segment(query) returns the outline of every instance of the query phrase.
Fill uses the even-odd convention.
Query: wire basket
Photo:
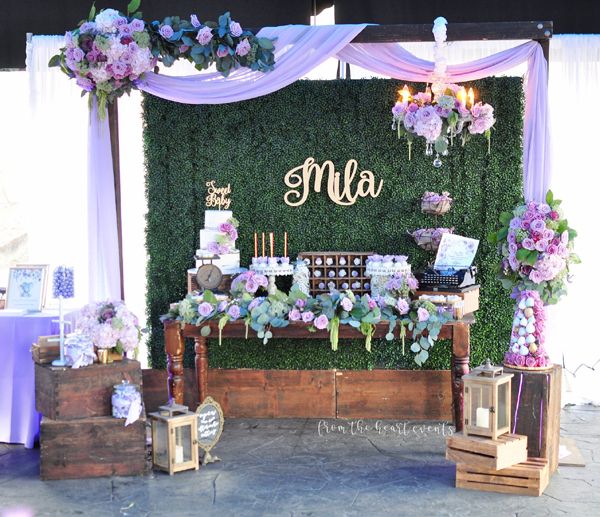
[[[421,211],[424,213],[434,215],[443,215],[447,213],[450,209],[452,205],[452,199],[444,199],[436,201],[421,199]]]
[[[454,228],[426,228],[417,230],[409,234],[413,237],[417,245],[426,251],[437,251],[442,237],[444,233],[453,233]]]

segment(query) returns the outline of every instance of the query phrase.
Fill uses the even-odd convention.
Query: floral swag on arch
[[[141,78],[146,72],[157,71],[158,61],[169,68],[177,59],[185,59],[194,64],[197,70],[204,70],[215,64],[217,70],[226,77],[234,68],[247,67],[251,70],[265,72],[272,70],[274,65],[273,40],[266,38],[258,38],[251,32],[243,29],[239,23],[232,20],[229,11],[219,17],[218,23],[209,21],[201,23],[193,13],[188,21],[175,16],[166,17],[163,21],[144,22],[139,8],[142,0],[131,0],[124,15],[115,9],[104,9],[97,14],[93,4],[86,21],[82,19],[77,29],[65,33],[65,47],[50,60],[49,66],[58,66],[83,89],[82,95],[89,93],[97,98],[99,114],[103,118],[108,103],[138,87]]]

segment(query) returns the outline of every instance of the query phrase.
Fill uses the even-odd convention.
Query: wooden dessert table
[[[164,324],[167,361],[169,398],[183,405],[184,389],[183,360],[185,345],[184,338],[193,338],[195,342],[195,366],[199,398],[201,402],[208,394],[207,382],[208,376],[208,340],[218,337],[218,321],[211,321],[200,326],[190,325],[181,326],[178,321],[169,321]],[[439,339],[447,339],[452,341],[451,373],[451,385],[454,422],[457,430],[462,430],[463,410],[462,376],[469,372],[470,340],[470,325],[476,321],[471,314],[463,319],[446,323],[440,331]],[[292,322],[288,327],[272,329],[274,339],[278,338],[303,340],[308,339],[329,340],[329,332],[325,330],[313,332],[308,330],[310,325],[302,322]],[[246,339],[246,324],[242,321],[229,322],[222,331],[222,339]],[[364,339],[363,333],[349,325],[339,325],[339,339]],[[390,331],[388,322],[377,323],[373,338],[383,338]],[[211,332],[208,337],[201,336],[201,328],[209,325]],[[398,338],[399,328],[395,327],[394,334]],[[254,336],[255,332],[249,328],[249,336]],[[410,340],[411,333],[407,331],[407,340]]]

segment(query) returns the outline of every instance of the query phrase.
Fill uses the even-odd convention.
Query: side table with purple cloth
[[[38,435],[41,416],[35,409],[35,389],[34,366],[30,350],[32,343],[36,342],[39,336],[57,334],[59,330],[58,323],[52,320],[58,320],[58,311],[46,311],[39,313],[27,314],[5,310],[0,310],[0,442],[24,444],[28,448],[32,448]],[[68,313],[65,319],[74,323],[77,312]]]

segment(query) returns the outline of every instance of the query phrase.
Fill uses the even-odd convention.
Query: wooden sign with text
[[[231,204],[231,200],[229,197],[231,193],[231,187],[229,182],[226,187],[217,187],[214,180],[210,181],[206,182],[207,190],[207,195],[205,201],[206,207],[211,208],[223,209],[228,210]]]
[[[305,203],[311,190],[311,180],[313,180],[312,189],[316,192],[321,192],[324,175],[327,174],[327,192],[330,199],[338,205],[349,206],[354,205],[359,197],[378,197],[382,189],[383,179],[377,184],[373,172],[367,170],[361,171],[358,175],[358,181],[354,187],[353,182],[357,179],[358,163],[353,158],[347,161],[343,176],[336,170],[332,161],[326,160],[321,167],[312,157],[308,157],[303,164],[288,171],[284,178],[285,185],[291,189],[284,195],[284,202],[290,206],[300,206]]]

